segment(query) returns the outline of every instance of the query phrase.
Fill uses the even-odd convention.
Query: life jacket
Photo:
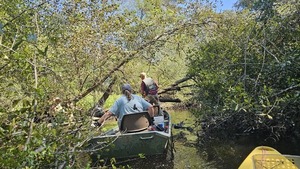
[[[157,89],[158,89],[157,85],[152,78],[145,78],[143,81],[145,85],[145,91],[148,96],[149,92],[151,94],[157,94]]]

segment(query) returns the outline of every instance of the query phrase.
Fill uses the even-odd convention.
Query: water
[[[276,149],[283,154],[300,155],[300,146],[299,141],[289,138],[280,142],[273,143],[269,140],[265,141],[257,141],[257,138],[243,137],[238,140],[215,140],[209,143],[200,149],[197,143],[197,137],[194,131],[192,132],[185,129],[173,129],[173,135],[175,151],[173,161],[169,162],[158,156],[154,157],[149,157],[145,159],[135,158],[137,159],[131,159],[124,163],[117,164],[116,167],[121,168],[120,166],[125,166],[125,168],[142,169],[234,169],[239,167],[239,166],[251,151],[256,147],[262,145],[270,146]],[[188,111],[168,111],[171,115],[173,125],[184,121],[184,127],[190,127],[193,129],[198,129],[194,125],[195,117]]]
[[[290,139],[288,140],[283,140],[279,142],[260,141],[252,137],[244,137],[239,140],[216,141],[209,143],[203,151],[205,151],[207,156],[207,161],[214,161],[214,168],[219,169],[234,169],[239,167],[239,166],[252,150],[258,146],[269,146],[274,148],[282,154],[296,155],[300,156],[300,145]]]

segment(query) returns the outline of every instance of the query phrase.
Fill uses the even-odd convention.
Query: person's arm
[[[148,108],[148,114],[151,116],[149,117],[154,117],[154,109],[152,105],[151,104]]]
[[[149,124],[151,127],[154,123],[154,109],[152,105],[151,104],[148,108],[148,113],[150,116]]]
[[[143,98],[139,96],[137,97],[141,100],[139,102],[142,104],[143,108],[143,110],[147,110],[150,117],[153,118],[154,116],[154,109],[152,105]]]
[[[98,120],[98,124],[101,126],[105,120],[106,120],[113,115],[113,113],[108,111]]]

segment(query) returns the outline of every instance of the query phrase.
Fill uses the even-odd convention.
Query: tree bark
[[[181,102],[181,100],[177,98],[159,98],[159,101],[162,102],[177,102],[177,103]]]
[[[112,88],[115,83],[117,78],[115,76],[109,85],[106,90],[103,94],[102,96],[98,101],[93,107],[89,109],[89,112],[92,112],[97,106],[102,108],[105,102],[109,96],[112,90]]]

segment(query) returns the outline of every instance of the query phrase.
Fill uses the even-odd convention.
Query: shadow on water
[[[213,162],[216,169],[234,169],[239,167],[239,166],[252,150],[258,146],[269,146],[274,148],[282,154],[296,155],[300,155],[300,145],[298,144],[300,140],[295,139],[291,138],[285,139],[277,142],[267,141],[269,140],[261,141],[257,141],[260,139],[256,137],[242,137],[238,140],[215,140],[201,146],[206,146],[206,148],[202,150],[206,157],[206,161],[209,162],[209,161]]]
[[[148,157],[144,159],[136,159],[129,161],[120,164],[120,166],[131,166],[127,168],[140,169],[203,169],[237,169],[250,152],[256,147],[261,145],[270,146],[276,149],[283,154],[300,155],[300,146],[296,142],[292,142],[285,140],[275,143],[261,142],[257,142],[255,138],[244,137],[239,140],[235,141],[231,141],[227,140],[210,142],[205,149],[201,149],[195,144],[181,138],[175,138],[175,158],[172,162],[164,160],[164,158],[157,157]]]

